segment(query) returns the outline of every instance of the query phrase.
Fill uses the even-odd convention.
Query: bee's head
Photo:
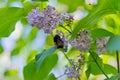
[[[64,44],[64,43],[60,37],[59,35],[55,35],[54,38],[54,42],[56,47],[59,48],[63,48]]]
[[[54,42],[58,42],[56,41],[61,40],[60,36],[56,34],[54,37]]]

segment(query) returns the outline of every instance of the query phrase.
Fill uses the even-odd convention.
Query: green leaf
[[[35,61],[34,60],[32,61],[24,67],[23,73],[24,75],[24,80],[38,80],[37,77],[37,73],[36,72],[37,70],[35,65]]]
[[[21,0],[19,1],[24,2],[26,0]]]
[[[33,3],[26,1],[23,3],[24,9],[24,16],[27,16],[30,11],[32,11],[32,9],[36,9],[34,8],[39,7],[40,3]]]
[[[35,58],[36,61],[40,59],[39,58],[43,55],[41,54],[46,50],[42,51],[42,53],[36,55]]]
[[[17,40],[15,48],[11,51],[11,56],[14,56],[20,53],[20,50],[24,47],[26,43],[25,42],[22,38],[21,38]]]
[[[9,36],[12,31],[14,30],[16,22],[20,19],[23,13],[23,9],[21,8],[11,7],[9,8],[1,8],[0,11],[0,37],[5,37]]]
[[[117,74],[117,69],[114,67],[108,64],[104,64],[104,69],[103,70],[108,74],[115,74],[113,75]]]
[[[103,64],[102,68],[105,73],[108,74],[116,74],[117,72],[116,68],[112,66],[107,64]],[[97,63],[91,63],[90,66],[91,73],[95,75],[102,74],[103,74],[101,70],[100,70],[96,64]]]
[[[30,50],[29,56],[28,56],[26,61],[29,62],[34,59],[35,55],[39,52],[36,50]]]
[[[74,48],[73,46],[71,49],[70,48],[68,52],[67,50],[67,56],[71,56],[75,54],[80,54],[80,51],[76,50],[75,46]]]
[[[18,74],[18,70],[12,69],[8,70],[7,69],[4,73],[4,76],[16,76]]]
[[[68,12],[72,12],[76,10],[78,10],[76,9],[80,6],[83,6],[84,4],[84,0],[75,0],[75,2],[72,1],[74,0],[68,0],[70,1],[66,0],[59,0],[57,1],[68,6]]]
[[[46,80],[46,78],[52,69],[56,64],[58,60],[58,58],[57,54],[52,54],[48,56],[44,59],[44,60],[38,70],[37,66],[36,68],[35,61],[34,60],[29,63],[29,64],[24,67],[24,72],[23,70],[24,76],[24,80]]]
[[[89,68],[85,71],[87,78],[88,79],[90,75],[91,71],[90,67],[87,67]]]
[[[109,36],[113,36],[114,34],[104,29],[98,28],[100,29],[95,29],[91,31],[92,36],[93,40],[97,39],[97,38]]]
[[[107,50],[120,50],[120,36],[112,36],[109,40],[106,46]]]
[[[54,45],[53,36],[52,35],[48,35],[46,38],[46,44],[45,48],[49,48],[49,47]]]
[[[118,4],[120,4],[120,1],[118,0],[98,0],[100,1],[98,6],[91,11],[87,16],[78,22],[74,29],[72,33],[72,37],[73,39],[76,35],[80,30],[80,29],[85,28],[89,28],[94,26],[99,20],[99,19],[108,14],[115,14],[119,9],[118,8]]]
[[[102,69],[103,68],[103,64],[102,59],[97,55],[98,54],[92,51],[89,51],[90,54],[89,61],[91,61],[93,62],[89,62],[89,63],[88,67],[91,73],[95,75],[99,74],[103,74],[102,73],[98,66],[99,65]],[[98,64],[98,65],[97,65],[97,64]]]
[[[116,75],[111,77],[109,80],[118,80],[116,79],[120,78],[120,73],[119,73]]]
[[[36,65],[38,69],[39,68],[46,57],[55,52],[56,48],[53,46],[51,47],[42,53],[41,54],[40,58],[36,61]]]
[[[80,6],[83,6],[84,4],[84,0],[74,0],[76,1],[71,0],[67,1],[69,0],[59,0],[57,1],[68,6],[68,12],[72,12],[76,10],[78,10],[76,9]],[[74,3],[74,4],[73,5],[73,3]]]
[[[1,44],[0,45],[0,55],[4,50]]]
[[[57,79],[52,72],[48,77],[47,80],[57,80]]]
[[[47,0],[31,0],[34,1],[49,1]]]
[[[90,53],[91,55],[89,60],[92,61],[92,62],[90,62],[90,64],[88,65],[88,67],[91,73],[95,75],[98,75],[98,74],[103,74],[103,73],[100,69],[99,67],[101,67],[102,70],[107,74],[114,74],[115,75],[117,72],[116,68],[108,64],[105,64],[102,62],[102,59],[95,52],[90,51]],[[94,56],[94,59],[93,59],[93,57],[91,57],[91,56]],[[96,64],[97,61],[98,65]],[[95,61],[93,62],[93,60]],[[98,66],[99,65],[99,67]],[[95,60],[94,59],[95,59]]]
[[[109,17],[105,17],[106,24],[112,28],[115,29],[116,28],[116,24],[114,19],[112,17],[108,16]]]
[[[39,30],[40,29],[38,29],[35,27],[34,26],[27,37],[26,42],[25,40],[26,43],[31,41],[35,39]],[[30,26],[29,25],[29,27],[30,27]],[[24,33],[23,34],[24,36]]]
[[[46,80],[45,77],[46,79],[48,75],[51,70],[51,68],[52,70],[57,63],[58,59],[58,58],[57,54],[52,54],[50,55],[44,59],[44,60],[41,66],[40,65],[38,72],[39,70],[39,77],[37,77],[41,80],[45,80],[44,79]]]

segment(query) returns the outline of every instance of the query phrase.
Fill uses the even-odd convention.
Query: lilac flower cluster
[[[109,37],[105,37],[103,38],[99,38],[96,40],[97,48],[96,52],[99,54],[104,53],[102,52],[106,52],[106,48],[105,48],[108,41]]]
[[[73,60],[71,59],[69,60],[71,64],[71,66],[66,65],[65,68],[66,68],[64,74],[67,75],[68,78],[78,78],[79,74],[79,71],[75,70],[77,69],[77,66],[75,65]]]
[[[83,65],[85,59],[83,55],[81,53],[78,57],[78,59],[76,63],[73,59],[69,59],[70,65],[71,66],[66,65],[65,68],[66,68],[64,74],[65,72],[65,76],[66,74],[68,78],[78,78],[80,74],[79,75],[79,70],[80,70],[82,65]]]
[[[83,52],[89,49],[90,47],[90,46],[92,39],[90,35],[90,32],[85,30],[83,31],[82,31],[78,34],[77,35],[75,39],[71,42],[69,43],[72,45],[77,49],[81,51],[82,52]]]
[[[72,66],[68,67],[66,64],[65,68],[66,66],[65,74],[66,74],[68,78],[77,78],[79,76],[79,72],[78,74],[77,69],[76,71],[74,66]]]
[[[72,15],[65,13],[67,12],[63,12],[61,15],[61,21],[62,19],[61,23],[65,23],[63,21],[73,22],[74,18],[73,20],[73,16],[70,16]]]
[[[35,26],[39,28],[39,29],[43,29],[45,33],[52,33],[55,28],[59,25],[64,23],[64,22],[68,20],[71,21],[72,19],[70,15],[66,13],[62,14],[64,13],[60,14],[56,11],[54,7],[48,5],[41,13],[39,10],[39,8],[33,9],[32,12],[29,13],[27,17],[29,24],[32,24],[30,25]]]

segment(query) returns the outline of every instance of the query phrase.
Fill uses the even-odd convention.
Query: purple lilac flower
[[[45,16],[43,20],[44,21],[44,25],[43,28],[46,33],[52,33],[52,32],[59,24],[59,18],[60,14],[59,13],[55,11],[55,8],[51,6],[47,6],[43,11],[43,12]]]
[[[74,47],[82,52],[83,52],[89,49],[90,48],[91,40],[92,40],[90,34],[90,32],[85,30],[83,31],[82,31],[78,34],[77,35],[75,39],[71,42],[70,43],[73,47],[74,45]]]
[[[41,12],[39,12],[39,8],[37,7],[38,8],[31,10],[33,11],[29,13],[27,17],[29,24],[33,25],[34,26],[38,26],[41,22],[44,17],[44,14]],[[41,28],[40,26],[39,28]]]
[[[68,20],[71,21],[72,20],[72,16],[71,18],[70,15],[66,13],[62,14],[60,14],[56,11],[54,7],[48,5],[41,13],[39,10],[39,8],[33,9],[32,12],[29,13],[27,17],[29,24],[30,24],[39,28],[40,30],[42,28],[43,29],[45,33],[52,33],[55,28],[60,24],[62,24],[66,21],[64,20]]]
[[[62,24],[66,21],[71,22],[75,19],[72,18],[74,17],[69,14],[65,12],[63,12],[62,14],[61,12],[60,19],[60,23]]]
[[[65,67],[65,71],[64,74],[67,75],[68,78],[78,78],[80,74],[79,75],[79,70],[80,70],[84,62],[84,58],[85,60],[84,55],[80,54],[78,57],[76,63],[73,59],[69,59],[70,65],[71,66],[66,65]]]
[[[104,53],[102,52],[106,52],[106,48],[105,48],[108,41],[109,37],[105,37],[103,38],[99,38],[96,40],[97,48],[96,52],[99,54]]]
[[[57,27],[59,24],[59,15],[60,17],[59,13],[56,12],[54,7],[50,6],[47,6],[41,13],[39,10],[39,8],[33,9],[32,12],[29,13],[27,19],[28,17],[28,22],[32,25],[38,27],[40,30],[42,28],[43,29],[45,33],[52,33],[53,29]]]
[[[70,68],[67,64],[65,67],[66,68],[65,73],[66,74],[68,78],[78,78],[79,74],[77,70],[76,71],[74,66],[70,66]]]

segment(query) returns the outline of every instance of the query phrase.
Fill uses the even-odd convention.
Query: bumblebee
[[[64,47],[64,43],[59,35],[55,35],[54,38],[54,42],[56,47],[59,48],[63,48]]]

